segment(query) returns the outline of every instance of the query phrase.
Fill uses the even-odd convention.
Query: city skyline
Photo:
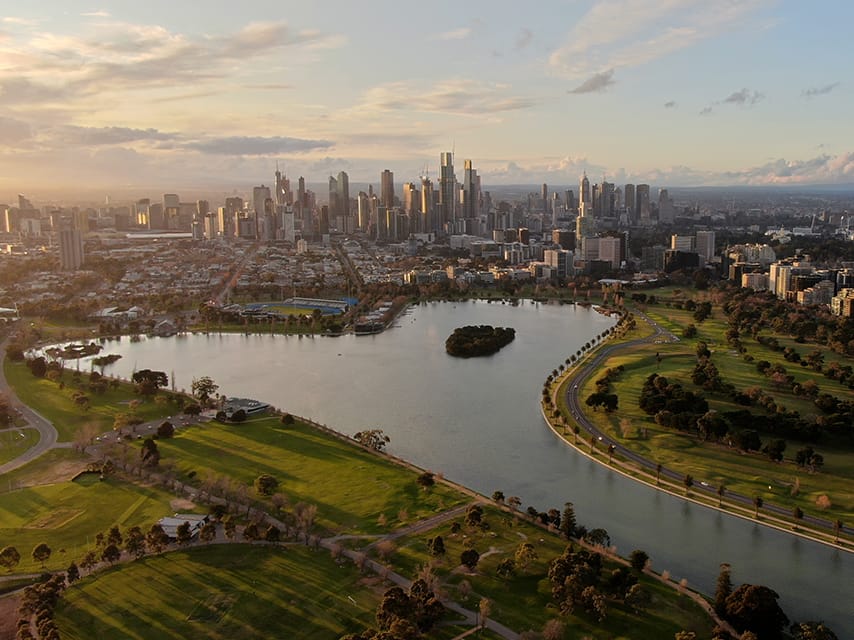
[[[844,3],[826,3],[823,11],[792,3],[757,0],[710,5],[693,0],[609,0],[541,3],[534,12],[512,3],[471,3],[461,7],[445,2],[389,8],[384,2],[284,6],[259,0],[234,10],[205,11],[155,0],[141,7],[119,1],[98,5],[50,0],[35,8],[11,7],[0,13],[0,96],[0,193],[117,190],[230,188],[267,179],[277,160],[283,172],[316,184],[346,171],[352,183],[378,183],[383,168],[392,170],[400,184],[419,179],[426,167],[433,182],[440,181],[440,153],[452,149],[459,160],[472,159],[483,184],[575,184],[585,170],[593,181],[679,186],[854,184],[854,129],[847,112],[854,96],[846,67],[847,26],[854,10]]]

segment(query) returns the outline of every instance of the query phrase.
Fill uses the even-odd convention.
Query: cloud
[[[9,17],[3,17],[0,21],[6,24],[9,24],[21,26],[34,26],[38,24],[38,20],[25,18],[7,16]]]
[[[614,72],[613,68],[609,70],[595,74],[573,89],[569,90],[568,93],[577,94],[600,92],[604,92],[607,88],[615,83],[613,78]]]
[[[764,99],[764,94],[757,91],[752,91],[746,88],[740,90],[731,94],[722,101],[724,103],[735,104],[739,106],[751,106]]]
[[[89,17],[106,18],[112,16],[109,12],[102,10],[85,12],[79,14],[84,17]]]
[[[517,51],[525,48],[531,43],[533,39],[533,35],[532,31],[526,28],[522,28],[518,33],[515,40],[515,48]]]
[[[285,153],[301,153],[328,148],[334,146],[332,142],[324,140],[314,140],[275,136],[271,137],[236,136],[210,138],[184,144],[183,148],[211,154],[234,155],[273,155]]]
[[[53,142],[67,146],[89,146],[114,145],[145,141],[165,141],[177,139],[176,134],[162,132],[152,128],[144,129],[138,129],[114,126],[106,127],[89,127],[68,125],[57,128],[51,131]]]
[[[671,100],[664,103],[664,108],[669,109],[674,108],[678,105],[677,104],[676,102]]]
[[[8,118],[0,116],[0,146],[14,147],[19,143],[29,140],[32,136],[32,131],[30,125],[26,122],[12,118]]]
[[[709,115],[713,112],[713,108],[710,106],[705,106],[698,114],[702,116]]]
[[[668,55],[720,34],[734,26],[743,25],[748,15],[767,4],[767,0],[746,0],[724,3],[701,0],[597,0],[567,34],[564,44],[553,51],[549,58],[551,68],[564,75],[575,78],[587,76],[610,69],[638,66]]]
[[[847,152],[836,156],[822,155],[806,160],[788,160],[781,158],[756,167],[734,172],[720,174],[731,183],[775,185],[808,184],[844,184],[854,182],[854,152]]]
[[[382,111],[413,111],[445,113],[478,117],[486,113],[496,113],[529,108],[538,103],[534,98],[509,95],[507,85],[460,79],[439,82],[425,90],[407,82],[388,83],[369,89],[364,95],[358,110],[368,109]]]
[[[81,34],[68,35],[43,32],[32,34],[16,34],[14,41],[0,41],[0,57],[8,61],[0,70],[0,92],[4,103],[29,104],[43,108],[48,100],[68,108],[76,101],[86,102],[87,110],[98,103],[93,97],[116,96],[127,101],[128,92],[149,91],[153,88],[185,92],[190,86],[199,91],[204,84],[216,85],[218,91],[232,77],[242,79],[248,70],[257,71],[259,61],[287,50],[310,52],[320,48],[340,46],[342,38],[312,30],[295,29],[282,22],[254,22],[225,35],[203,36],[174,32],[159,26],[103,21],[92,25]]]
[[[826,85],[819,87],[814,87],[806,89],[801,92],[802,97],[811,98],[818,96],[828,94],[832,91],[839,85],[839,82],[834,82],[834,83]]]
[[[461,40],[467,38],[471,35],[472,31],[471,27],[463,27],[437,34],[432,39],[443,40]]]
[[[278,83],[268,83],[264,84],[244,84],[244,88],[256,90],[289,90],[294,88],[292,84]]]

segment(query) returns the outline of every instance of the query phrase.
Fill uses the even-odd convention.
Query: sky
[[[854,184],[854,41],[850,36],[854,4],[848,0],[536,0],[403,1],[399,0],[306,0],[112,1],[41,0],[29,3],[0,0],[0,200],[70,189],[97,192],[229,188],[270,182],[277,163],[288,176],[318,183],[344,170],[353,182],[378,182],[381,170],[392,169],[397,183],[438,175],[439,153],[453,150],[460,175],[464,159],[472,159],[486,189],[490,184],[575,184],[585,170],[593,181],[646,182],[659,186]]]

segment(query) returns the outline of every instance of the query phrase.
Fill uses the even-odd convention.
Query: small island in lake
[[[445,345],[447,353],[453,356],[466,358],[470,357],[490,355],[496,352],[514,340],[516,331],[512,328],[494,327],[487,325],[473,326],[458,327],[447,339]]]

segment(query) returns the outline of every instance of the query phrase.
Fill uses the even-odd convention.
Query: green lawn
[[[92,424],[100,432],[111,430],[116,414],[128,411],[128,402],[143,399],[135,394],[131,385],[123,383],[116,389],[110,387],[103,395],[84,390],[90,401],[90,406],[85,411],[75,405],[71,395],[80,389],[73,381],[73,371],[66,369],[64,376],[65,388],[61,389],[58,384],[44,378],[35,378],[24,363],[14,363],[6,359],[4,365],[7,380],[23,403],[35,409],[54,424],[59,433],[59,441],[72,441],[76,432],[85,425]],[[176,411],[175,405],[159,401],[149,400],[140,402],[137,413],[143,420],[152,420],[170,415]],[[88,384],[88,373],[81,373],[81,382],[84,386]]]
[[[66,568],[72,560],[79,560],[88,548],[86,543],[94,543],[94,536],[117,524],[122,530],[135,525],[148,527],[162,517],[175,512],[170,507],[170,495],[158,489],[141,487],[112,478],[101,481],[91,473],[78,480],[25,488],[2,494],[0,498],[0,546],[14,545],[21,554],[21,562],[14,571],[21,573],[40,572],[41,566],[31,558],[31,549],[44,541],[53,551],[46,565],[47,569],[57,570]]]
[[[37,444],[39,440],[39,434],[35,429],[27,428],[23,428],[17,430],[0,432],[0,464],[5,463],[17,457]]]
[[[461,532],[452,534],[450,522],[431,531],[399,539],[388,562],[395,570],[411,576],[432,562],[435,572],[446,584],[450,597],[473,610],[483,596],[493,601],[491,618],[519,631],[540,630],[547,621],[561,616],[552,599],[547,575],[550,561],[563,552],[567,543],[556,535],[494,508],[487,508],[483,514],[490,527],[487,531],[466,527],[460,516]],[[630,638],[655,640],[672,637],[679,631],[685,629],[697,631],[698,637],[710,637],[711,620],[693,601],[656,581],[643,577],[644,585],[652,595],[653,603],[645,614],[637,615],[620,603],[610,602],[605,622],[600,624],[585,614],[566,616],[567,637],[576,638],[586,637],[608,639]],[[527,568],[508,581],[496,576],[497,563],[506,558],[512,558],[521,542],[529,542],[534,545],[538,558]],[[459,567],[459,557],[466,544],[470,545],[482,555],[473,575]],[[437,560],[428,554],[426,540],[437,535],[442,535],[446,549],[445,557]],[[468,598],[460,596],[459,585],[465,580],[471,585],[472,591]],[[609,562],[603,571],[603,576],[618,565]]]
[[[603,368],[624,365],[625,370],[614,383],[612,389],[619,397],[619,410],[611,415],[587,410],[587,414],[598,426],[647,458],[715,485],[725,484],[728,489],[748,496],[761,495],[763,499],[793,508],[800,507],[804,512],[849,522],[854,516],[854,451],[850,446],[827,439],[811,445],[825,457],[825,465],[819,474],[797,468],[793,461],[795,452],[807,444],[788,438],[784,464],[773,463],[760,453],[747,454],[712,443],[701,443],[695,436],[660,427],[637,406],[641,388],[648,375],[656,373],[695,391],[700,390],[689,380],[696,361],[696,343],[701,340],[708,343],[713,359],[724,380],[741,390],[757,385],[774,397],[777,404],[800,411],[803,416],[814,416],[820,413],[810,400],[772,387],[765,377],[757,372],[755,362],[760,360],[783,364],[798,382],[814,379],[821,390],[850,400],[854,398],[852,391],[821,374],[784,360],[781,352],[775,352],[747,337],[741,338],[754,362],[749,362],[725,343],[723,313],[716,307],[713,317],[697,325],[698,337],[670,344],[651,344],[618,354],[604,362]],[[650,306],[645,312],[657,322],[679,335],[683,326],[692,321],[691,312],[660,306]],[[721,394],[704,393],[712,410],[725,411],[743,408]],[[594,381],[600,376],[595,375],[579,390],[582,400],[594,391]],[[832,504],[830,508],[820,509],[815,502],[821,496],[828,496]],[[803,356],[813,350],[814,346],[792,343]],[[847,361],[824,350],[828,361]],[[641,439],[636,432],[639,426],[647,429],[647,438]],[[752,411],[761,413],[762,408],[754,407]],[[656,359],[657,352],[662,357],[660,364]]]
[[[280,483],[278,490],[286,496],[291,506],[299,502],[317,505],[317,525],[326,531],[365,534],[381,533],[464,502],[466,496],[439,483],[426,493],[418,486],[414,472],[344,441],[301,423],[285,426],[276,418],[270,417],[232,425],[213,422],[180,430],[177,438],[159,441],[162,463],[174,463],[181,478],[186,480],[193,471],[196,483],[213,475],[229,476],[250,486],[261,473],[272,474]],[[388,525],[383,526],[377,520],[383,515]]]
[[[3,475],[0,479],[0,495],[20,488],[66,481],[70,479],[85,468],[89,459],[82,454],[70,448],[50,449],[41,456],[25,465]]]
[[[145,559],[98,574],[68,589],[57,607],[56,621],[63,638],[79,639],[124,637],[155,640],[194,638],[238,640],[252,638],[280,638],[335,639],[371,625],[383,588],[371,588],[365,584],[376,579],[363,577],[351,563],[337,565],[326,551],[312,552],[303,547],[276,548],[241,545],[222,545],[175,552]]]

